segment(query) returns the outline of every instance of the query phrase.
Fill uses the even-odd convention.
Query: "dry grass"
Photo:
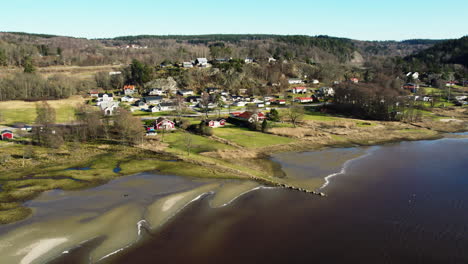
[[[11,124],[17,122],[31,123],[35,120],[36,116],[36,108],[37,102],[29,102],[17,100],[13,100],[11,101],[6,101],[0,102],[0,112],[2,115],[2,120],[0,120],[0,124],[5,124],[3,125]],[[68,122],[74,120],[74,109],[76,106],[85,102],[84,98],[80,96],[73,96],[67,99],[57,100],[48,100],[47,102],[56,110],[57,122]]]
[[[271,133],[277,135],[288,137],[298,138],[313,137],[327,137],[327,135],[315,129],[305,127],[289,128],[284,127],[282,128],[273,128],[268,131]]]

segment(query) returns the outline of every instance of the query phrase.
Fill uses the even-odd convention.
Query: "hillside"
[[[157,66],[164,61],[179,62],[192,60],[198,57],[219,58],[241,58],[250,57],[259,60],[265,60],[270,57],[283,60],[291,60],[313,64],[318,63],[345,64],[361,64],[373,57],[406,56],[430,47],[439,41],[423,40],[411,40],[399,42],[391,41],[378,42],[374,41],[362,41],[326,36],[281,35],[253,34],[236,35],[228,34],[198,35],[173,35],[159,36],[147,35],[118,37],[111,39],[90,39],[67,37],[43,34],[36,34],[12,32],[0,32],[0,65],[21,67],[26,57],[31,57],[36,65],[40,67],[63,65],[74,66],[91,66],[128,64],[135,58]]]
[[[405,61],[416,70],[424,71],[439,72],[444,70],[444,68],[456,68],[456,65],[463,65],[465,68],[468,67],[468,35],[459,39],[443,41],[429,48],[412,55],[405,57]]]

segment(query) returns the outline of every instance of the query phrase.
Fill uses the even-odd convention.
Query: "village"
[[[192,123],[201,122],[212,129],[225,126],[226,122],[250,128],[254,122],[259,127],[264,120],[271,120],[270,115],[272,110],[283,113],[293,106],[299,106],[313,112],[319,110],[320,106],[333,103],[335,93],[334,86],[344,83],[357,84],[361,81],[354,76],[344,81],[335,81],[326,86],[316,79],[308,80],[306,75],[302,78],[290,78],[286,81],[289,88],[283,93],[261,94],[248,94],[246,89],[240,89],[234,94],[220,87],[207,87],[201,90],[179,88],[177,83],[170,77],[159,86],[149,87],[141,87],[131,84],[124,85],[121,89],[111,90],[94,89],[89,91],[88,95],[84,99],[87,104],[94,105],[106,116],[112,116],[121,108],[129,110],[136,116],[141,118],[147,136],[155,136],[161,131],[172,131],[181,126],[181,117]],[[447,81],[444,89],[431,87],[431,85],[420,81],[418,72],[408,72],[406,76],[408,81],[401,86],[402,90],[408,91],[407,99],[427,105],[435,106],[435,95],[446,94],[445,100],[439,100],[439,106],[464,106],[468,103],[465,89],[451,89],[468,85],[468,81]],[[161,64],[160,68],[177,67],[189,70],[196,68],[212,68],[213,64],[226,62],[232,59],[218,59],[210,61],[206,58],[198,58],[194,60],[174,65]],[[14,125],[0,127],[2,140],[12,140],[16,130],[31,132],[33,125],[15,121]],[[256,59],[246,58],[243,63],[256,63]],[[123,74],[119,71],[110,71],[110,76]],[[277,63],[276,59],[268,57],[268,63]],[[275,117],[272,121],[280,121]],[[142,48],[140,47],[125,47],[129,48]],[[273,82],[272,86],[279,86]]]

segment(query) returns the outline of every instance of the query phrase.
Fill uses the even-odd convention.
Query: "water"
[[[258,185],[233,181],[201,180],[180,177],[143,174],[120,178],[105,185],[83,191],[69,192],[57,190],[46,193],[26,204],[35,210],[34,216],[16,224],[0,227],[0,263],[83,263],[90,259],[104,263],[468,263],[468,139],[456,137],[432,141],[407,142],[376,147],[360,148],[330,149],[321,151],[277,155],[273,159],[280,163],[289,178],[296,181],[320,180],[327,198],[284,189],[258,189]],[[325,186],[325,177],[334,175]]]
[[[335,178],[324,190],[328,195],[326,199],[288,190],[262,190],[244,195],[230,206],[214,210],[201,200],[180,214],[160,231],[152,234],[147,241],[107,259],[107,263],[321,263],[468,263],[468,139],[444,139],[433,141],[407,142],[374,148],[371,154],[347,164],[345,173]],[[305,159],[299,171],[316,166]],[[304,175],[287,175],[291,177],[304,177]],[[313,154],[303,153],[305,157]]]

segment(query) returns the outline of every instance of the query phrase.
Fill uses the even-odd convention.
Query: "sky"
[[[246,34],[325,35],[363,40],[398,40],[420,38],[438,39],[459,38],[468,34],[468,0],[350,0],[346,1],[332,0],[234,0],[228,1],[220,0],[69,0],[0,0],[0,31],[28,32],[91,38],[105,38],[121,36],[146,34],[153,35],[234,34]]]

